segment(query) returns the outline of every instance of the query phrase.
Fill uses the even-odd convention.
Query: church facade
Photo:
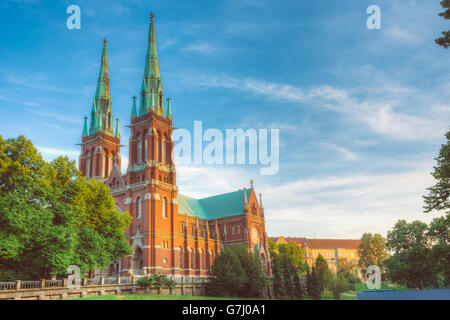
[[[172,133],[175,129],[172,124],[173,118],[170,98],[165,101],[157,54],[154,18],[152,13],[150,24],[144,73],[139,98],[133,97],[130,122],[131,135],[129,141],[129,163],[125,174],[122,174],[120,150],[121,146],[119,123],[118,119],[114,127],[109,84],[107,42],[105,38],[102,54],[100,72],[90,115],[84,118],[79,169],[86,178],[100,180],[109,186],[118,210],[129,212],[133,219],[131,225],[125,229],[126,236],[133,250],[133,254],[113,263],[108,271],[112,275],[145,274],[160,272],[178,276],[205,277],[215,258],[225,246],[244,244],[250,250],[259,256],[266,271],[271,273],[263,205],[261,195],[257,196],[252,181],[250,188],[245,188],[228,193],[200,199],[196,199],[180,194],[176,181],[176,170],[172,152],[174,145]]]

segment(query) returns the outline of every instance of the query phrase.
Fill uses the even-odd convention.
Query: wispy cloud
[[[188,85],[193,84],[206,87],[219,87],[239,90],[247,92],[257,97],[280,101],[303,103],[298,107],[304,107],[304,103],[313,103],[343,114],[352,119],[363,123],[373,131],[381,135],[385,135],[398,140],[421,140],[441,136],[443,131],[447,128],[448,124],[443,117],[443,113],[450,116],[446,105],[440,104],[441,114],[429,114],[423,115],[411,114],[397,110],[403,105],[410,101],[416,105],[408,104],[409,110],[416,110],[422,108],[417,103],[425,102],[419,90],[412,92],[410,88],[396,87],[398,88],[386,87],[384,94],[377,95],[378,98],[357,98],[357,96],[364,96],[364,92],[354,92],[329,86],[323,86],[308,88],[304,88],[291,85],[252,79],[239,79],[225,76],[215,77],[199,76],[196,81],[191,81]],[[437,101],[427,101],[428,104],[433,103],[438,103]],[[383,90],[383,87],[376,90]]]
[[[196,52],[200,54],[206,55],[210,55],[215,53],[219,50],[217,48],[212,45],[208,43],[194,43],[185,47],[184,50],[189,51]]]
[[[60,156],[67,156],[73,160],[77,160],[78,156],[79,156],[80,152],[79,150],[67,149],[60,149],[49,147],[39,146],[35,146],[42,155],[45,160],[50,161]]]

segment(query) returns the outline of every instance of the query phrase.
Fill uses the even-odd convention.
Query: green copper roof
[[[153,76],[156,78],[160,78],[160,72],[159,68],[158,57],[156,47],[156,39],[154,21],[154,16],[152,12],[151,16],[151,21],[149,29],[148,42],[148,46],[146,58],[146,63],[145,68],[144,77],[148,78],[149,76]]]
[[[207,219],[211,220],[243,214],[244,210],[244,189],[233,192],[214,196],[200,199],[196,199],[179,194],[177,198],[178,202],[178,212],[183,215],[186,214],[190,216],[197,217],[197,216],[201,219]],[[251,193],[251,189],[246,190],[247,198],[248,200]]]

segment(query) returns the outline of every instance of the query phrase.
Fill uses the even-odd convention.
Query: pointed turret
[[[145,78],[149,78],[151,76],[157,79],[160,79],[160,74],[158,58],[156,47],[156,39],[154,21],[154,15],[152,12],[150,16],[151,20],[149,30],[148,41],[148,45],[147,52],[145,69],[144,76]]]
[[[84,119],[84,122],[82,135],[83,137],[88,135],[87,130],[87,121],[88,117],[85,116],[83,119]]]
[[[172,119],[171,101],[171,98],[167,98],[168,105],[167,107],[166,118],[168,119]]]
[[[132,97],[133,103],[131,116],[133,117],[137,117],[136,101],[136,96],[134,96]]]
[[[247,194],[246,189],[244,186],[244,209],[248,209],[248,205]]]
[[[117,121],[116,126],[115,133],[114,137],[120,137],[120,131],[119,122],[119,118],[117,118],[116,121]]]

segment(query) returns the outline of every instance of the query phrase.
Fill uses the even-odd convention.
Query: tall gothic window
[[[137,163],[141,163],[142,161],[142,143],[141,138],[139,138],[138,143],[138,156]]]
[[[191,256],[191,269],[195,269],[195,262],[194,253],[192,250],[190,254]]]
[[[90,178],[91,161],[91,156],[88,156],[87,159],[87,175],[86,173],[87,178]]]
[[[140,219],[142,214],[142,199],[139,197],[137,200],[137,219]]]
[[[163,102],[162,93],[160,93],[159,96],[159,105],[161,109],[163,105],[163,104],[162,100]]]
[[[201,264],[201,268],[204,269],[205,269],[205,258],[203,250],[202,250],[200,254]]]
[[[179,258],[180,268],[183,268],[183,250],[184,249],[180,248],[180,253],[178,254],[180,254]]]
[[[164,196],[162,206],[162,214],[163,218],[165,218],[166,220],[167,216],[167,200]]]
[[[164,163],[165,163],[166,153],[165,155],[166,149],[166,140],[163,138],[161,142],[162,146],[161,157],[161,162]]]

